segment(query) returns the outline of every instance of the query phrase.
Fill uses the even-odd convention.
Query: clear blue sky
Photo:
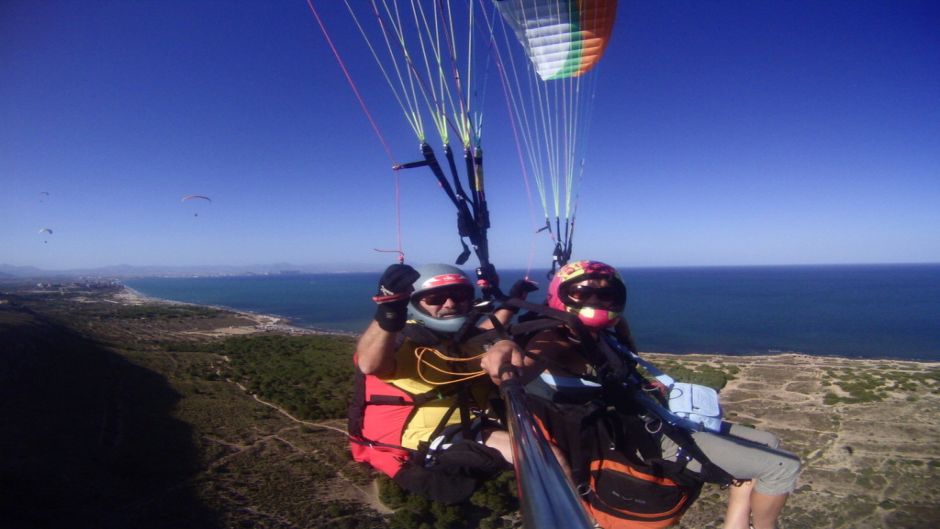
[[[304,1],[5,1],[0,11],[0,263],[56,269],[120,264],[169,265],[356,262],[383,266],[393,259],[371,250],[396,246],[394,180],[389,161],[359,108]],[[612,43],[601,65],[591,145],[582,188],[575,254],[629,266],[753,264],[940,262],[940,3],[903,1],[683,2],[621,2]],[[528,203],[501,114],[489,112],[486,168],[493,227],[491,238],[493,260],[498,267],[525,267],[533,238]],[[402,173],[402,226],[405,252],[411,262],[448,261],[459,252],[452,208],[426,170]],[[395,109],[382,103],[387,96],[337,0],[318,3],[399,161],[417,159],[416,142]],[[548,266],[551,246],[539,237],[535,265]],[[197,206],[179,201],[184,194],[208,194],[214,202]],[[53,228],[47,244],[37,230]]]

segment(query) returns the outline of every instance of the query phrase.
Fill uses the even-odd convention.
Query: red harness
[[[357,367],[355,376],[354,393],[349,409],[350,450],[355,461],[367,463],[391,477],[395,476],[405,463],[419,452],[401,446],[403,433],[418,407],[430,401],[448,396],[443,392],[436,390],[416,395],[388,383],[373,375],[364,375]],[[449,415],[444,418],[445,424],[448,419]]]

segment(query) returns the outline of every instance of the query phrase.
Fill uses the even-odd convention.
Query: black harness
[[[628,326],[624,326],[625,332],[623,336],[619,336],[608,330],[602,331],[596,336],[587,330],[577,315],[517,299],[506,299],[503,305],[527,310],[528,314],[521,316],[522,321],[510,326],[506,333],[522,345],[538,332],[563,325],[580,343],[582,353],[595,369],[595,375],[573,374],[579,377],[589,379],[600,384],[602,401],[624,415],[638,417],[644,421],[648,432],[662,432],[680,447],[680,458],[677,462],[683,468],[694,458],[703,466],[699,475],[704,482],[727,485],[735,481],[732,476],[709,459],[696,444],[689,430],[681,426],[670,413],[663,397],[646,378],[639,373],[636,362],[626,351],[636,351]],[[574,479],[580,484],[579,478],[587,479],[586,469],[573,469]],[[584,474],[578,477],[579,470]]]

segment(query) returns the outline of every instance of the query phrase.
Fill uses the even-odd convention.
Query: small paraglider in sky
[[[49,235],[53,234],[53,230],[49,228],[41,228],[38,233],[43,235],[44,237],[44,244],[48,244],[48,235]]]
[[[198,204],[204,201],[211,203],[212,202],[210,198],[206,196],[202,195],[187,195],[181,198],[181,202],[186,202],[193,201]],[[199,215],[198,210],[194,212],[194,216],[198,217]]]
[[[40,198],[40,202],[45,202],[48,197],[50,196],[50,193],[46,191],[43,191],[39,193]]]

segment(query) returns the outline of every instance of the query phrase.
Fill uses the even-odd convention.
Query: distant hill
[[[380,270],[374,265],[357,263],[345,263],[302,265],[283,263],[244,265],[208,265],[194,266],[128,265],[124,264],[93,268],[80,268],[60,270],[46,270],[29,266],[17,266],[0,263],[0,278],[11,279],[60,277],[95,277],[120,278],[158,276],[194,276],[271,274],[326,273],[343,273],[376,272]]]
[[[3,263],[0,263],[0,278],[4,278],[8,279],[19,278],[37,277],[45,275],[50,275],[55,273],[46,272],[38,268],[27,266],[16,266]]]

